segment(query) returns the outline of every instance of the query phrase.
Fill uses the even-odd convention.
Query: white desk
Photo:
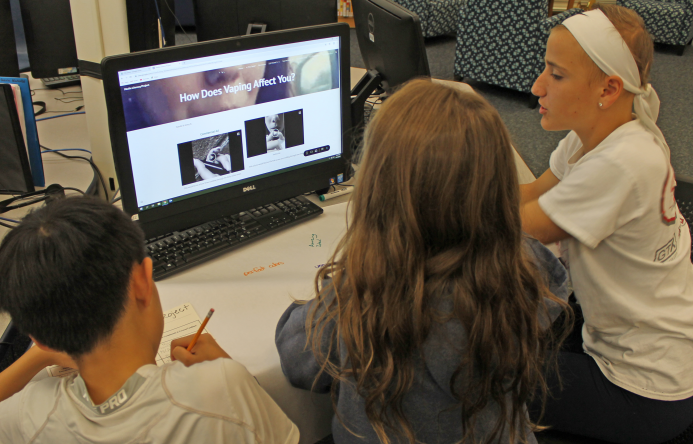
[[[294,298],[310,298],[313,294],[312,286],[318,265],[325,263],[345,229],[345,205],[341,204],[349,197],[340,197],[326,202],[325,214],[298,226],[289,228],[268,238],[251,243],[240,249],[158,283],[163,309],[166,310],[190,301],[200,316],[213,306],[217,312],[207,327],[222,347],[235,359],[243,363],[301,430],[301,443],[311,444],[330,433],[332,413],[329,395],[317,395],[291,387],[283,375],[274,343],[274,333],[278,319]],[[41,143],[51,148],[89,148],[85,116],[81,115],[38,122]],[[44,154],[46,182],[86,189],[93,176],[89,164],[84,161],[63,159],[54,154]],[[521,158],[516,156],[521,183],[535,179]],[[352,83],[357,82],[364,70],[352,68]],[[67,109],[75,106],[65,106],[51,99],[53,109]],[[60,96],[59,92],[37,91],[37,95]],[[264,270],[247,273],[262,266]],[[0,332],[5,329],[0,318]]]

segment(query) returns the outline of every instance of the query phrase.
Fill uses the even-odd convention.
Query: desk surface
[[[207,327],[224,349],[235,359],[244,364],[301,430],[301,443],[312,443],[330,433],[332,413],[329,395],[317,395],[291,387],[282,373],[274,341],[274,334],[277,320],[293,299],[310,298],[313,294],[313,280],[319,266],[325,263],[346,228],[346,196],[322,203],[326,213],[317,218],[246,246],[193,269],[178,274],[157,284],[164,311],[189,301],[202,316],[213,306],[217,314]],[[85,115],[77,115],[38,122],[39,135],[42,144],[50,148],[89,148]],[[56,183],[85,190],[94,176],[86,161],[64,159],[48,152],[44,157],[47,184]],[[58,91],[38,90],[35,98],[49,103],[49,109],[72,109],[74,104],[65,105],[53,99],[63,95]],[[516,155],[520,183],[531,182],[535,178],[520,157]],[[365,70],[352,68],[352,83],[356,83]],[[0,331],[4,331],[8,319],[0,317]],[[21,218],[23,214],[17,213],[7,217]],[[32,81],[32,87],[39,88],[42,84]],[[0,239],[7,230],[0,229]]]

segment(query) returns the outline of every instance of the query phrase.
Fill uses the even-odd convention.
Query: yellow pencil
[[[208,313],[206,317],[203,321],[200,327],[190,343],[187,348],[187,352],[192,352],[191,351],[195,345],[198,339],[202,333],[209,320],[214,312],[214,311],[213,307]]]

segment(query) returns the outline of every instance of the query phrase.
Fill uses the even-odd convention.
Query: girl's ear
[[[613,105],[618,99],[622,94],[624,90],[624,86],[623,81],[619,76],[609,76],[604,79],[604,84],[600,98],[600,109],[607,109]]]

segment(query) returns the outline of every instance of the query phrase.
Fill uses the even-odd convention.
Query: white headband
[[[604,73],[610,76],[618,76],[623,80],[625,89],[635,95],[634,102],[634,110],[642,125],[653,134],[663,151],[668,164],[667,175],[662,193],[661,210],[663,220],[667,223],[674,223],[676,219],[676,205],[673,192],[676,185],[674,173],[670,163],[670,150],[662,133],[656,124],[659,111],[660,101],[655,91],[650,84],[641,87],[641,81],[637,65],[630,50],[618,31],[600,9],[596,9],[569,17],[562,23],[571,33],[586,53]]]
[[[636,95],[634,101],[634,110],[644,127],[652,133],[660,144],[668,161],[670,157],[669,147],[661,131],[655,123],[658,117],[660,101],[655,91],[649,83],[646,87],[641,87],[641,81],[637,65],[627,45],[617,30],[601,10],[596,9],[569,17],[562,23],[571,33],[586,53],[604,73],[610,76],[616,75],[622,79],[626,90]]]

